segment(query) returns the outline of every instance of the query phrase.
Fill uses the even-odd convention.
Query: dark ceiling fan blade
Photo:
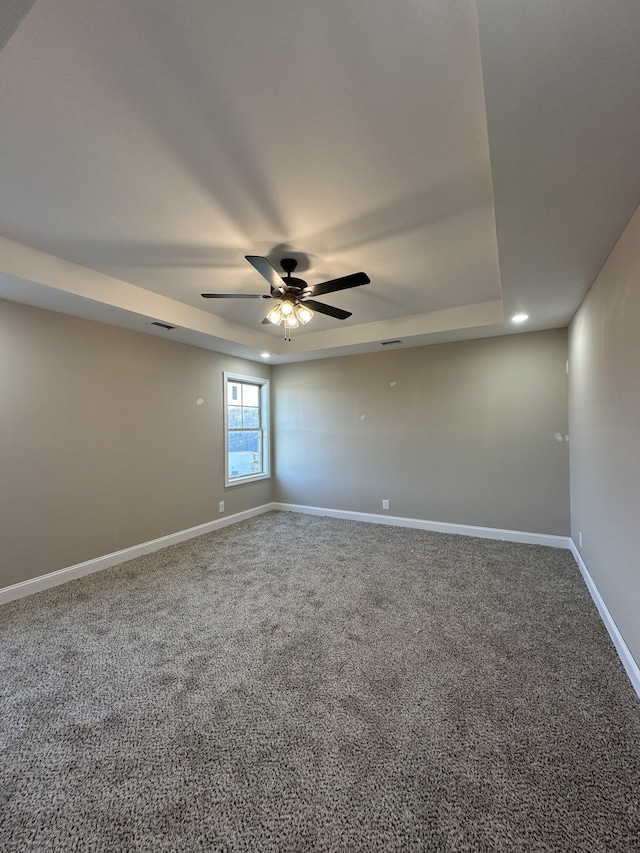
[[[364,285],[370,283],[370,278],[363,272],[359,272],[317,284],[308,286],[301,291],[300,296],[303,300],[307,295],[312,296],[319,296],[347,289]]]
[[[208,293],[201,293],[202,298],[215,299],[229,298],[234,299],[256,299],[271,298],[270,296],[259,294],[230,294]]]
[[[261,256],[245,256],[246,260],[250,262],[254,267],[269,283],[272,289],[284,294],[285,292],[285,284],[282,278],[272,266],[266,258]]]
[[[316,312],[328,315],[336,319],[343,320],[353,315],[351,313],[335,307],[322,304],[310,299],[305,299],[303,304]]]

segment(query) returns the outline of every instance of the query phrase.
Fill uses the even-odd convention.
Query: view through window
[[[269,476],[268,417],[268,382],[264,380],[225,374],[225,407],[227,458],[227,485],[237,481],[243,481]]]

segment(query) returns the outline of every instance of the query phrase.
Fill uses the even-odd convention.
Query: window
[[[224,372],[225,447],[226,467],[225,484],[228,486],[269,477],[269,380],[232,374]]]

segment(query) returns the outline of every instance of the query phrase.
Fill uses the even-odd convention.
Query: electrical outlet
[[[383,499],[382,502],[382,506],[383,510],[389,510],[389,500],[387,499]]]
[[[579,531],[578,534],[578,543],[580,548],[582,548],[582,531]]]
[[[219,504],[219,512],[222,513],[225,511],[225,505],[224,501],[220,501]]]

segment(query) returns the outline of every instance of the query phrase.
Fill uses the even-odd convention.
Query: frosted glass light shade
[[[278,304],[271,309],[270,309],[265,318],[275,325],[279,326],[283,319],[280,304]]]
[[[305,325],[314,317],[314,312],[309,308],[302,304],[300,304],[295,306],[295,314],[297,318],[301,324]]]

